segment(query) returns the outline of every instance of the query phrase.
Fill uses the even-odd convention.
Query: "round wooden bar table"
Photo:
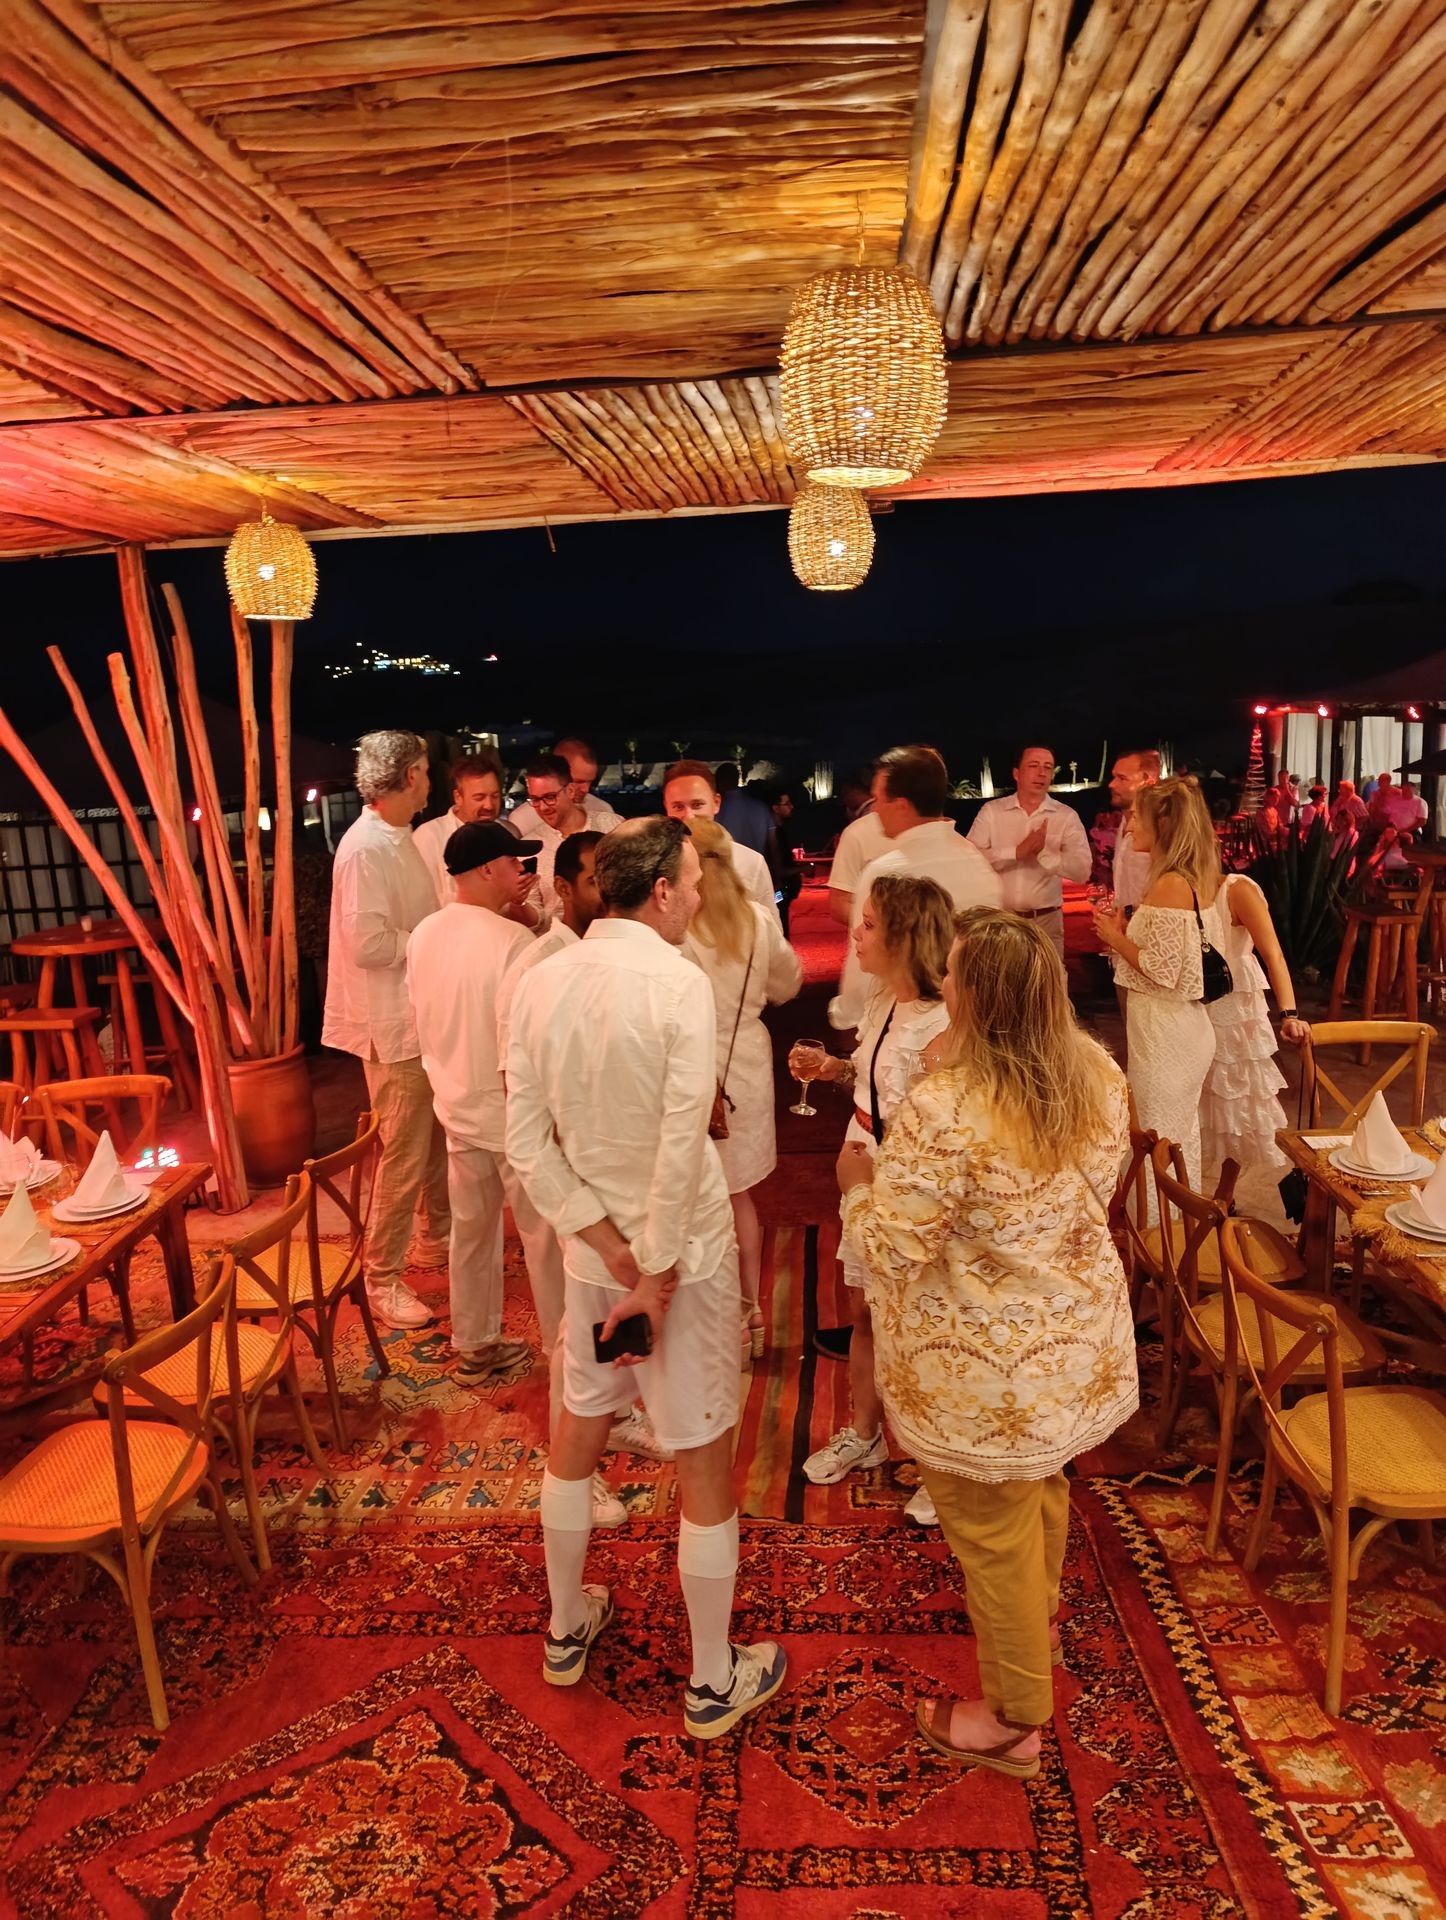
[[[120,918],[89,917],[20,935],[11,941],[11,954],[41,961],[36,1007],[43,1010],[56,1006],[57,979],[62,961],[68,963],[72,998],[70,1004],[80,1008],[88,1004],[84,967],[86,958],[111,957],[115,970],[129,1071],[142,1074],[147,1070],[145,1044],[130,957],[136,946],[135,935]],[[152,982],[164,1043],[173,1056],[180,1047],[173,1015],[163,989]],[[82,1037],[82,1051],[87,1072],[100,1077],[106,1072],[93,1032],[87,1030]],[[143,917],[141,924],[158,939],[164,937],[160,921],[153,917]],[[120,1035],[112,1035],[115,1070],[120,1070]]]

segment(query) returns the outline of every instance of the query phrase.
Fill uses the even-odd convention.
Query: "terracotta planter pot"
[[[260,1059],[228,1062],[227,1069],[236,1121],[247,1177],[258,1186],[278,1186],[291,1174],[300,1171],[304,1160],[315,1151],[316,1119],[311,1082],[301,1046],[284,1054]]]

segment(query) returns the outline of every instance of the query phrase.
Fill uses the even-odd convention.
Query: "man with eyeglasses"
[[[536,862],[542,905],[550,919],[560,913],[560,902],[552,876],[557,850],[564,839],[592,827],[586,810],[574,799],[568,763],[557,754],[541,755],[526,766],[524,777],[528,795],[528,806],[514,810],[511,824],[526,832],[525,822],[535,818],[537,824],[527,835],[542,844]]]
[[[731,1477],[733,1432],[739,1405],[739,1276],[731,1206],[708,1126],[716,1088],[714,1004],[708,978],[679,951],[700,897],[701,864],[684,824],[655,817],[626,822],[599,843],[594,869],[604,912],[578,941],[530,970],[515,988],[507,1063],[507,1156],[538,1210],[560,1236],[564,1260],[563,1405],[543,1479],[540,1508],[551,1606],[542,1673],[550,1685],[571,1686],[583,1679],[591,1646],[613,1618],[609,1591],[582,1583],[593,1516],[593,1478],[621,1398],[639,1394],[661,1444],[675,1453],[682,1508],[677,1562],[691,1634],[691,1676],[684,1697],[684,1728],[696,1738],[721,1736],[779,1690],[788,1664],[776,1642],[737,1647],[729,1636],[738,1554],[738,1518]],[[614,1363],[598,1360],[594,1344],[641,1315],[648,1327]]]
[[[621,816],[591,790],[599,774],[598,758],[592,747],[585,741],[576,737],[565,737],[557,742],[552,750],[554,755],[566,763],[569,772],[568,787],[572,801],[585,812],[589,829],[605,833],[621,823]],[[509,817],[520,833],[535,838],[542,820],[529,800],[519,804]]]
[[[971,826],[967,837],[983,852],[1001,878],[1004,908],[1025,918],[1036,919],[1064,962],[1063,879],[1082,884],[1089,880],[1093,859],[1083,823],[1075,810],[1052,798],[1049,791],[1055,774],[1055,760],[1051,748],[1029,744],[1020,751],[1013,772],[1016,794],[984,803]]]

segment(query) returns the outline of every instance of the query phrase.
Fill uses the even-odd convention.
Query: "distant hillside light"
[[[858,266],[827,271],[807,281],[795,297],[781,348],[781,390],[783,430],[792,464],[812,481],[837,487],[870,488],[906,482],[922,468],[943,426],[947,408],[947,375],[942,330],[925,287],[906,269]]]
[[[238,526],[225,555],[225,575],[232,602],[244,618],[262,620],[301,620],[311,616],[317,589],[317,569],[310,545],[296,528],[274,521],[263,507],[261,519]]]
[[[874,529],[864,495],[854,490],[809,483],[796,496],[789,513],[788,550],[795,575],[808,588],[821,591],[844,591],[858,586],[868,574],[874,547]]]

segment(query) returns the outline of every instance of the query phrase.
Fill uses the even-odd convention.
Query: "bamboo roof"
[[[1446,427],[1446,0],[546,0],[0,0],[0,556],[223,539],[259,502],[318,538],[783,506],[795,485],[779,423],[776,353],[794,290],[809,274],[853,258],[907,262],[930,286],[951,346],[949,421],[928,468],[899,493],[938,497],[1163,484],[1442,459]]]

